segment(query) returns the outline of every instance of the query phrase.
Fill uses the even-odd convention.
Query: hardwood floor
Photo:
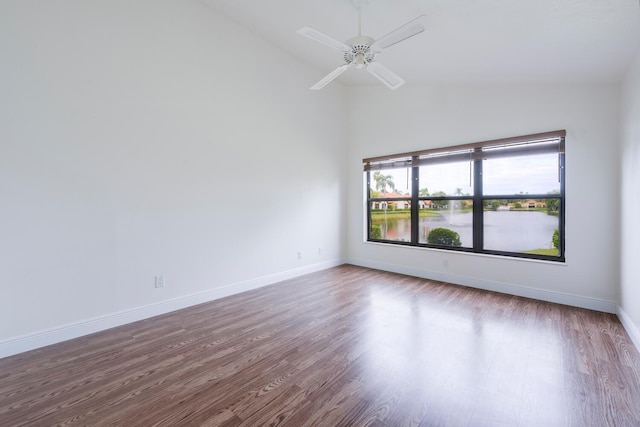
[[[346,265],[194,307],[0,360],[0,426],[47,425],[197,426],[276,425],[309,426],[640,426],[640,356],[614,315],[553,304]]]

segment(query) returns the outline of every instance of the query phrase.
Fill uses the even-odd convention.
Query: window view
[[[371,177],[370,184],[370,235],[375,239],[388,240],[402,242],[411,242],[411,204],[412,200],[409,185],[411,174],[411,168],[402,168],[374,172]]]
[[[453,200],[434,200],[426,199],[420,201],[420,212],[419,243],[426,243],[434,245],[439,245],[473,248],[473,236],[472,232],[473,222],[473,215],[472,211],[473,203],[473,199]]]
[[[487,159],[483,161],[483,186],[485,194],[501,195],[516,194],[545,194],[551,191],[559,192],[558,169],[558,154],[549,153],[549,154],[530,155],[521,157],[514,157]]]
[[[484,210],[484,248],[491,250],[558,256],[558,249],[559,217],[548,211],[544,200],[522,199],[502,200],[497,203],[491,200],[491,205]]]
[[[369,187],[367,209],[369,241],[547,260],[564,261],[564,130],[547,133],[390,156],[364,160],[365,176]]]
[[[471,248],[473,244],[472,226],[473,199],[469,198],[473,191],[473,163],[467,160],[463,162],[437,163],[431,165],[419,167],[419,202],[420,212],[419,243],[457,247],[464,247]],[[459,199],[464,195],[466,199]]]

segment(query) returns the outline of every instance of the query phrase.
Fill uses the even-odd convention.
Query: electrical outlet
[[[158,275],[160,276],[155,276],[155,288],[163,288],[165,285],[165,277],[162,275]]]
[[[322,255],[323,254],[323,250],[322,248],[318,248],[318,255]]]
[[[298,260],[302,260],[302,252],[298,252],[297,254]]]

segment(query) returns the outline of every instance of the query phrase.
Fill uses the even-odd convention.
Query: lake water
[[[559,228],[559,218],[539,211],[484,211],[484,249],[517,252],[539,249],[547,249],[552,248],[552,237],[555,229]],[[420,243],[426,243],[428,232],[433,229],[441,227],[453,230],[459,234],[463,247],[472,247],[472,212],[443,211],[438,216],[420,218],[419,229]],[[394,219],[380,222],[382,237],[390,240],[411,241],[411,219]]]

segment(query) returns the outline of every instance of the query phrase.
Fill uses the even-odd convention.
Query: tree
[[[461,196],[463,195],[462,188],[456,188],[455,193],[456,196]]]
[[[447,200],[433,200],[432,202],[432,206],[436,209],[443,209],[447,207],[449,201]],[[448,195],[443,191],[439,191],[434,193],[430,196],[435,197],[444,197]]]
[[[452,230],[444,228],[435,228],[428,233],[427,242],[430,244],[452,246],[461,246],[460,237],[458,233]]]
[[[373,176],[375,183],[376,190],[386,193],[388,186],[391,190],[395,191],[395,185],[392,175],[384,175],[379,171],[375,171]]]
[[[501,204],[499,200],[487,200],[484,202],[485,208],[495,211],[496,211]]]
[[[559,209],[559,199],[554,198],[552,199],[546,199],[545,201],[548,213],[554,213],[558,211]],[[548,193],[549,194],[557,194],[561,193],[557,190],[555,190]]]
[[[555,229],[552,238],[552,243],[554,248],[558,249],[559,247],[559,229]]]
[[[428,197],[429,195],[428,187],[427,189],[426,187],[424,188],[419,189],[419,196],[422,197]]]

